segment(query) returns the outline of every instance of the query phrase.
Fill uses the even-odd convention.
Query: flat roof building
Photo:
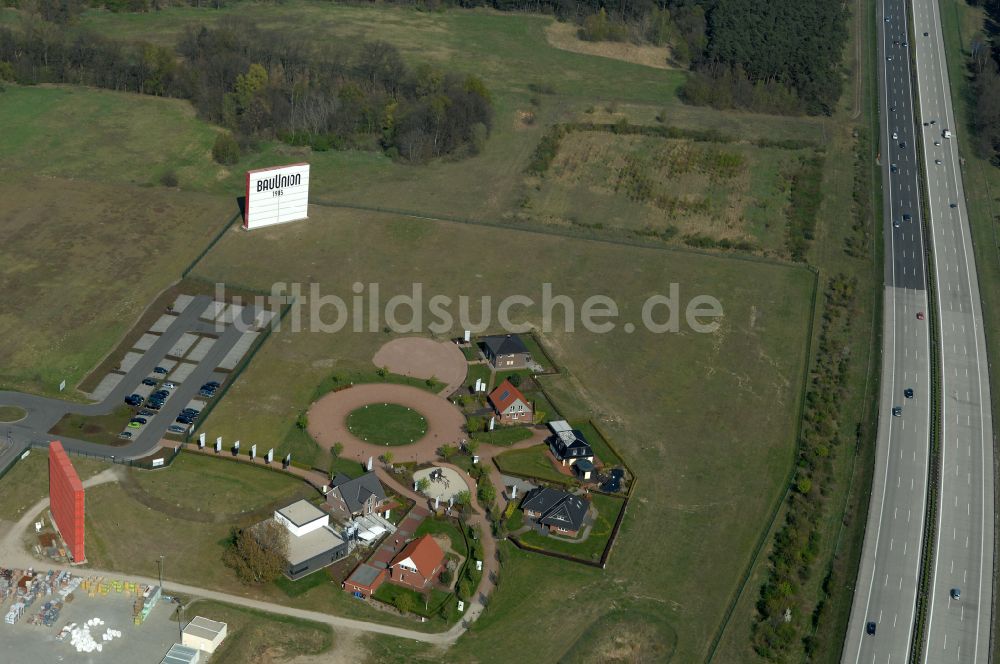
[[[201,616],[196,616],[184,627],[182,635],[182,645],[198,649],[210,654],[215,652],[216,648],[220,645],[227,635],[227,623],[215,621]]]
[[[349,550],[348,542],[329,526],[329,515],[305,500],[301,500],[274,512],[274,519],[285,527],[289,534],[286,576],[294,581],[329,565],[346,556]]]
[[[200,660],[200,650],[175,643],[161,661],[161,664],[198,664]]]

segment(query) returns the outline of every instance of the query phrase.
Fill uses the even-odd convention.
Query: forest
[[[244,149],[256,141],[277,138],[293,144],[306,144],[320,150],[335,148],[382,149],[391,157],[415,163],[446,156],[457,157],[478,152],[488,136],[493,114],[490,93],[478,78],[447,73],[427,66],[408,67],[395,47],[383,42],[365,42],[316,51],[275,31],[262,30],[249,21],[236,18],[223,20],[215,27],[188,30],[173,49],[142,42],[123,42],[61,26],[35,15],[18,27],[0,26],[0,78],[23,84],[67,83],[191,100],[200,115],[229,129]],[[220,161],[233,162],[238,150],[216,148],[214,152]]]
[[[1000,67],[997,50],[990,42],[982,38],[975,38],[971,43],[968,67],[972,82],[973,103],[971,106],[972,116],[974,147],[978,154],[996,166],[1000,166]],[[988,15],[988,20],[995,24],[1000,16],[1000,0],[969,0],[969,4],[983,7]]]

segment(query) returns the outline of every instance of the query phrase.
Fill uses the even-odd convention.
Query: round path
[[[421,379],[435,378],[447,385],[440,393],[449,396],[463,384],[467,371],[467,362],[462,352],[455,343],[447,341],[442,342],[420,337],[406,337],[392,340],[383,345],[373,357],[373,362],[376,367],[383,367],[391,372]]]
[[[468,435],[463,431],[465,419],[460,411],[446,399],[422,389],[405,385],[376,383],[378,384],[363,384],[327,394],[312,405],[308,412],[308,430],[315,440],[324,447],[329,447],[338,441],[344,445],[343,456],[365,462],[370,455],[376,458],[387,451],[391,452],[395,461],[415,461],[433,459],[436,455],[436,450],[444,444],[456,444]],[[370,403],[397,403],[415,410],[425,417],[428,431],[424,437],[412,444],[395,446],[375,445],[360,440],[348,430],[346,421],[348,414]]]

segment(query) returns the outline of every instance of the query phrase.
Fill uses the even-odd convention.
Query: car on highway
[[[118,436],[118,438],[123,439],[131,439],[132,437],[132,433],[128,431],[122,431]]]
[[[902,216],[902,221],[907,222],[907,223],[912,222],[912,215],[909,213],[904,213]]]
[[[895,140],[899,139],[898,138],[898,133],[897,131],[893,131],[892,135],[892,139]]]
[[[892,55],[888,55],[890,56],[887,56],[887,61],[891,61],[893,60],[893,56]]]
[[[866,633],[869,635],[875,635],[877,624],[873,621],[869,621],[866,625]]]
[[[891,106],[890,109],[891,112],[895,112],[896,111],[896,107],[895,106]]]
[[[953,600],[960,600],[961,596],[961,592],[959,588],[952,588],[950,592],[950,595]]]
[[[935,146],[940,146],[941,144],[939,140],[935,140],[934,143]]]
[[[155,386],[158,382],[154,379],[150,378],[146,378],[141,381],[143,385],[151,386]]]
[[[899,171],[898,166],[897,164],[891,162],[890,167],[890,171],[894,173],[895,173]]]
[[[928,32],[924,32],[923,35],[923,36],[927,37],[929,34]]]
[[[906,388],[904,391],[904,397],[908,399],[912,399],[914,396],[914,390],[911,388]]]
[[[892,223],[893,227],[896,228],[900,228],[900,224],[899,220],[894,219]]]
[[[158,366],[153,369],[153,373],[160,374],[166,374],[168,370],[160,366]]]
[[[925,319],[925,315],[924,312],[917,312],[916,317],[919,320],[923,320]]]
[[[943,162],[939,159],[935,159],[935,164],[937,165],[941,165],[942,163]]]
[[[950,209],[951,208],[956,208],[958,207],[957,203],[952,202],[952,203],[949,204]]]
[[[894,406],[896,407],[893,407],[891,412],[894,417],[900,417],[902,413],[902,408],[898,406]]]
[[[936,120],[932,119],[929,123],[930,125],[934,125],[936,124]]]
[[[905,149],[906,147],[906,143],[905,141],[901,141],[899,144],[899,146],[901,149]]]

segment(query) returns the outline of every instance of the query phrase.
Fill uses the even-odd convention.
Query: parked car
[[[154,412],[144,408],[140,410],[136,414],[140,416],[144,416],[148,417],[156,414]]]
[[[153,373],[160,374],[166,374],[168,370],[160,366],[158,366],[153,369]]]
[[[131,439],[132,437],[132,433],[128,431],[122,431],[118,436],[118,438],[123,439]]]
[[[146,378],[142,380],[142,384],[144,385],[151,386],[155,386],[157,383],[156,379],[150,378]]]
[[[131,394],[125,398],[125,404],[132,406],[140,406],[143,400],[143,397],[137,394]]]
[[[176,384],[168,381],[163,383],[162,387],[166,389],[167,390],[172,390],[176,388]]]
[[[168,431],[172,433],[182,434],[186,432],[188,428],[175,424],[173,424],[168,427]]]
[[[146,424],[148,420],[146,418],[142,417],[134,417],[129,421],[137,423],[141,425]]]
[[[127,425],[127,427],[132,428],[141,428],[143,425],[140,423],[134,421],[130,421]]]

